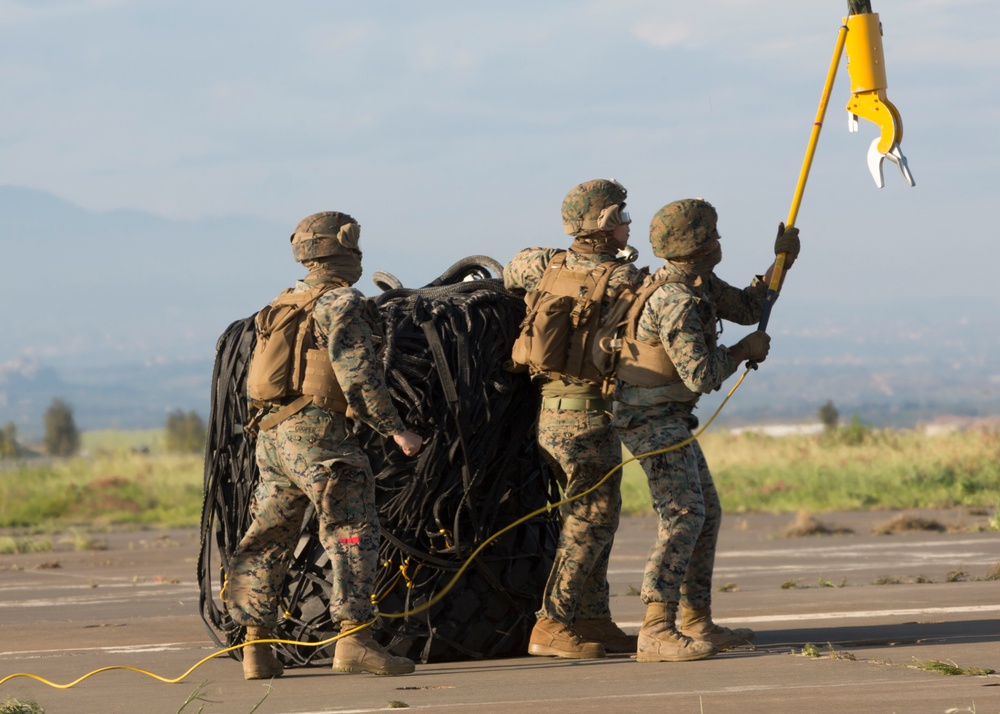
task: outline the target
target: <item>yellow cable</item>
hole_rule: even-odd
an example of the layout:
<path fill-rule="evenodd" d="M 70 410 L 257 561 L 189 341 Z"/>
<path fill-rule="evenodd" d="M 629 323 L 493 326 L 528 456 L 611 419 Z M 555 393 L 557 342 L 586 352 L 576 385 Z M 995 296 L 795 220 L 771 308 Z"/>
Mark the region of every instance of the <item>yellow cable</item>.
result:
<path fill-rule="evenodd" d="M 252 644 L 267 643 L 320 647 L 326 646 L 346 636 L 352 635 L 373 624 L 378 617 L 323 641 L 317 642 L 303 642 L 275 638 L 255 640 L 250 642 L 246 642 L 216 651 L 200 660 L 179 676 L 172 679 L 166 678 L 144 669 L 123 665 L 108 666 L 90 672 L 67 684 L 59 685 L 39 676 L 27 673 L 17 673 L 9 675 L 0 680 L 0 686 L 13 679 L 21 677 L 33 679 L 48 686 L 58 689 L 68 689 L 99 673 L 116 670 L 124 670 L 131 671 L 146 675 L 161 682 L 171 684 L 179 683 L 195 670 L 208 661 L 212 659 Z"/>

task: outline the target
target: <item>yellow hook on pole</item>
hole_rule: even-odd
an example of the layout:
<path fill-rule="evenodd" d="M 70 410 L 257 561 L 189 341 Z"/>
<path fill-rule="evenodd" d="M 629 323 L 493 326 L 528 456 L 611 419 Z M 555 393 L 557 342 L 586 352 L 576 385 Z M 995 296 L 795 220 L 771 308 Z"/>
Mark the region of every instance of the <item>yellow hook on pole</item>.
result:
<path fill-rule="evenodd" d="M 848 30 L 846 46 L 852 95 L 847 105 L 850 118 L 849 128 L 853 132 L 858 131 L 858 117 L 863 118 L 876 124 L 881 130 L 880 137 L 872 142 L 868 155 L 868 165 L 876 184 L 881 189 L 884 185 L 882 166 L 884 159 L 889 159 L 900 168 L 906 181 L 912 187 L 915 183 L 899 146 L 903 136 L 903 126 L 899 111 L 886 97 L 887 82 L 882 37 L 882 26 L 877 13 L 869 12 L 861 14 L 853 14 L 844 20 Z"/>

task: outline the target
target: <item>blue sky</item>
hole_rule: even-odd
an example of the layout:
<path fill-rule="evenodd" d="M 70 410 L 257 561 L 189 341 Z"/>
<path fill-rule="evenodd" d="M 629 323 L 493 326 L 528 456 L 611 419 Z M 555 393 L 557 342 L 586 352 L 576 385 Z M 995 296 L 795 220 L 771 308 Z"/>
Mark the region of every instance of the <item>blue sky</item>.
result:
<path fill-rule="evenodd" d="M 0 184 L 43 189 L 94 211 L 129 207 L 181 219 L 230 214 L 256 214 L 290 228 L 308 212 L 344 209 L 360 219 L 365 253 L 409 285 L 423 284 L 462 256 L 484 252 L 503 262 L 526 245 L 565 245 L 558 208 L 567 190 L 582 180 L 614 176 L 629 188 L 634 240 L 643 263 L 655 261 L 646 239 L 648 220 L 662 204 L 687 196 L 703 196 L 718 207 L 726 257 L 719 274 L 737 284 L 768 266 L 776 225 L 788 212 L 846 1 L 620 0 L 483 3 L 391 1 L 386 2 L 145 0 L 0 0 L 0 72 L 5 94 L 0 120 Z M 937 290 L 950 299 L 997 304 L 993 278 L 1000 253 L 993 216 L 998 173 L 1000 106 L 1000 4 L 994 0 L 872 0 L 883 24 L 889 99 L 899 108 L 906 130 L 902 146 L 918 185 L 910 189 L 891 165 L 880 191 L 868 174 L 864 156 L 878 129 L 863 121 L 859 135 L 847 132 L 848 78 L 843 58 L 799 218 L 804 248 L 782 298 L 863 315 L 866 303 L 911 301 Z M 299 273 L 290 261 L 276 270 Z"/>

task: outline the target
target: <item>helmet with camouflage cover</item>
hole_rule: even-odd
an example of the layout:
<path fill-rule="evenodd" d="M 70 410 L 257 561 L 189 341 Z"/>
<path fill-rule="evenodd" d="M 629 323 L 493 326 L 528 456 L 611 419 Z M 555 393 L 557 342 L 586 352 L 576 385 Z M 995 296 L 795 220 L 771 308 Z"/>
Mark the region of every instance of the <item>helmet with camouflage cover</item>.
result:
<path fill-rule="evenodd" d="M 711 204 L 700 198 L 678 200 L 662 207 L 650 221 L 650 242 L 654 255 L 666 259 L 680 259 L 695 253 L 719 236 L 716 226 L 718 217 L 716 210 Z"/>
<path fill-rule="evenodd" d="M 562 218 L 564 231 L 568 234 L 577 237 L 584 236 L 603 230 L 609 231 L 617 225 L 629 222 L 628 217 L 624 210 L 627 191 L 620 183 L 614 180 L 598 179 L 582 183 L 571 190 L 566 196 L 562 205 Z"/>
<path fill-rule="evenodd" d="M 304 262 L 334 255 L 350 253 L 360 255 L 358 244 L 360 233 L 360 226 L 355 219 L 346 213 L 334 212 L 319 212 L 311 215 L 300 221 L 290 239 L 295 260 L 299 262 Z"/>

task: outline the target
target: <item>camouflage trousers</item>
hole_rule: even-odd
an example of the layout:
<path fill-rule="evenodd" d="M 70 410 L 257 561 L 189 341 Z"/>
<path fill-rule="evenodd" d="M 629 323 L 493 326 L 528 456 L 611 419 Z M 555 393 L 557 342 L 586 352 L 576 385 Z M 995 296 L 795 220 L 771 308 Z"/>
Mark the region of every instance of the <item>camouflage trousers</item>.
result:
<path fill-rule="evenodd" d="M 331 562 L 332 583 L 330 610 L 333 621 L 368 621 L 375 615 L 371 599 L 377 571 L 380 530 L 374 496 L 374 480 L 369 463 L 342 416 L 311 406 L 259 435 L 256 454 L 260 475 L 251 510 L 252 521 L 238 547 L 228 578 L 226 599 L 231 616 L 237 624 L 272 627 L 278 623 L 279 598 L 307 508 L 312 505 L 318 518 L 318 536 Z"/>
<path fill-rule="evenodd" d="M 607 576 L 608 560 L 620 517 L 621 505 L 621 472 L 619 468 L 598 490 L 560 507 L 562 527 L 553 565 L 543 594 L 542 605 L 537 615 L 571 625 L 575 619 L 598 619 L 611 617 Z M 566 498 L 589 490 L 621 461 L 621 446 L 610 426 L 610 416 L 606 412 L 542 409 L 539 418 L 538 441 L 559 482 Z"/>
<path fill-rule="evenodd" d="M 648 557 L 641 593 L 643 602 L 680 602 L 689 607 L 699 608 L 710 606 L 714 562 L 722 513 L 718 495 L 702 450 L 696 441 L 678 449 L 642 459 L 640 463 L 647 476 L 654 509 L 659 518 L 657 537 Z M 667 407 L 637 407 L 616 403 L 614 421 L 615 430 L 629 450 L 636 455 L 662 449 L 681 442 L 691 436 L 690 425 L 692 419 L 688 413 Z"/>

